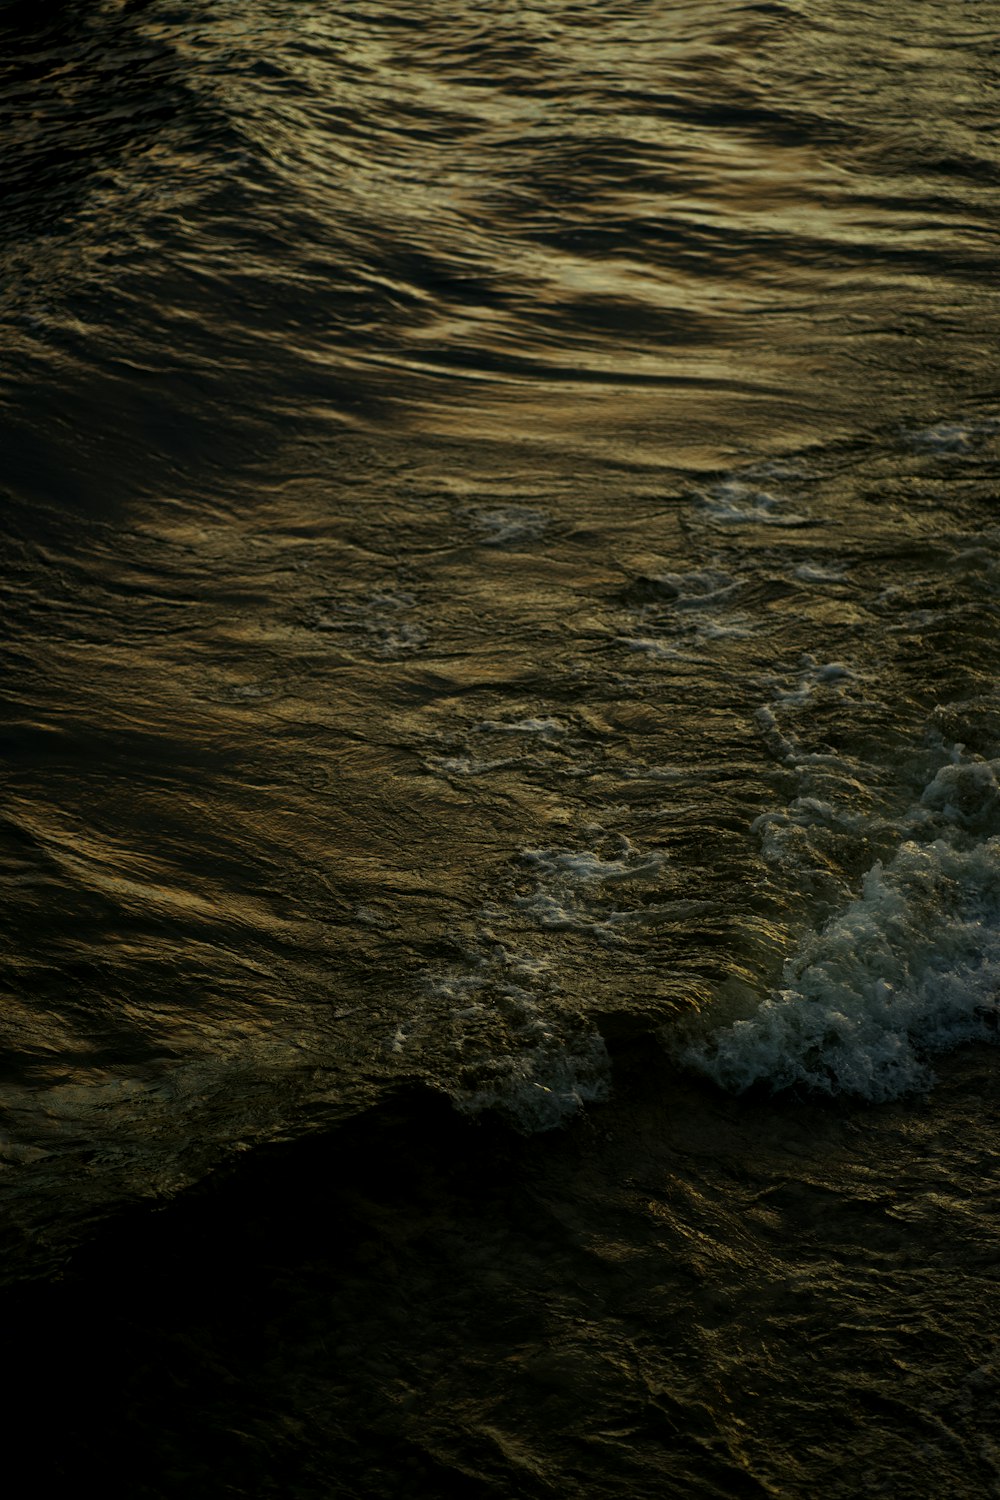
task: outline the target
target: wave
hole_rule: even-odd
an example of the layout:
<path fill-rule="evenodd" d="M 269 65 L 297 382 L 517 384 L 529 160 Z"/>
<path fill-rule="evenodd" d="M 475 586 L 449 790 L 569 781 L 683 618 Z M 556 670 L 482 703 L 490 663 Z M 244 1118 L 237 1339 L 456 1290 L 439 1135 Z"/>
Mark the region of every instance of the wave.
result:
<path fill-rule="evenodd" d="M 959 758 L 940 768 L 907 819 L 914 836 L 904 841 L 889 861 L 876 860 L 864 877 L 859 895 L 818 929 L 806 934 L 784 965 L 781 984 L 749 1013 L 720 1025 L 715 1015 L 700 1021 L 701 1034 L 680 1048 L 681 1060 L 728 1089 L 742 1091 L 759 1084 L 777 1090 L 799 1086 L 831 1094 L 847 1093 L 882 1102 L 925 1088 L 934 1080 L 928 1057 L 967 1041 L 996 1041 L 1000 1027 L 1000 836 L 976 837 L 995 820 L 1000 794 L 997 779 L 1000 763 L 967 759 Z M 919 833 L 941 829 L 941 836 L 922 842 Z"/>

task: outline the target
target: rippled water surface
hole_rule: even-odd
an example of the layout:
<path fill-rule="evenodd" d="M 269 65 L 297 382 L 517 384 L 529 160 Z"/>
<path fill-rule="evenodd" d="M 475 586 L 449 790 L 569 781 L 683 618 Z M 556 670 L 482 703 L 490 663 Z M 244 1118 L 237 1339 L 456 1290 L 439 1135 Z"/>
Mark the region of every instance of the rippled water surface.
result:
<path fill-rule="evenodd" d="M 998 154 L 1000 12 L 993 0 L 856 3 L 362 4 L 84 2 L 0 6 L 0 288 L 4 610 L 3 1209 L 9 1280 L 69 1275 L 30 1294 L 61 1338 L 105 1340 L 79 1313 L 125 1276 L 141 1306 L 118 1313 L 115 1367 L 138 1371 L 127 1419 L 133 1493 L 597 1495 L 996 1495 L 996 1056 L 1000 962 Z M 56 1468 L 73 1475 L 100 1450 L 98 1397 L 86 1421 L 68 1399 Z M 184 1279 L 154 1312 L 141 1301 L 161 1266 L 184 1263 Z M 258 1302 L 261 1344 L 241 1346 L 242 1296 Z M 38 1356 L 28 1317 L 20 1358 Z"/>

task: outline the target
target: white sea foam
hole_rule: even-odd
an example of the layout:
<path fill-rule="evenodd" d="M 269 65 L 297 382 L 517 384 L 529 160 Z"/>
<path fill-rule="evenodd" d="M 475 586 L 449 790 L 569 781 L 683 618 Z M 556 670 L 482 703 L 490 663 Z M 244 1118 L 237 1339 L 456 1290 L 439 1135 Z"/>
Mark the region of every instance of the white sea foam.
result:
<path fill-rule="evenodd" d="M 410 1052 L 433 1057 L 444 1086 L 459 1109 L 472 1113 L 488 1110 L 503 1112 L 519 1129 L 532 1132 L 561 1126 L 586 1104 L 607 1098 L 611 1064 L 598 1030 L 567 1001 L 549 957 L 556 934 L 574 932 L 593 940 L 623 942 L 628 929 L 672 919 L 688 923 L 705 905 L 685 900 L 647 903 L 650 890 L 659 891 L 668 864 L 664 853 L 638 849 L 621 837 L 611 849 L 538 849 L 524 851 L 521 862 L 533 878 L 533 890 L 507 904 L 483 907 L 477 937 L 465 943 L 463 960 L 425 978 L 431 1004 L 386 1040 L 388 1055 L 401 1060 Z M 545 933 L 543 957 L 524 945 L 525 919 Z M 593 824 L 583 831 L 605 846 L 611 841 L 605 830 Z"/>
<path fill-rule="evenodd" d="M 791 528 L 817 524 L 814 518 L 791 508 L 791 503 L 782 497 L 748 483 L 744 479 L 729 478 L 713 486 L 699 498 L 704 512 L 714 523 L 737 527 L 764 525 Z"/>
<path fill-rule="evenodd" d="M 666 571 L 650 576 L 647 584 L 657 597 L 662 598 L 678 609 L 703 609 L 728 602 L 739 587 L 740 581 L 727 572 L 717 569 L 694 569 L 683 573 Z"/>
<path fill-rule="evenodd" d="M 777 759 L 789 762 L 795 762 L 799 752 L 797 740 L 783 732 L 772 709 L 763 705 L 756 712 L 755 717 L 770 753 Z"/>
<path fill-rule="evenodd" d="M 824 688 L 845 701 L 856 701 L 851 685 L 858 681 L 858 675 L 852 668 L 841 662 L 821 663 L 808 654 L 801 658 L 801 669 L 794 683 L 785 685 L 774 683 L 774 703 L 783 706 L 801 706 L 807 703 L 820 687 Z"/>
<path fill-rule="evenodd" d="M 794 799 L 786 809 L 770 811 L 760 815 L 751 825 L 751 831 L 757 835 L 764 858 L 774 864 L 788 864 L 790 847 L 796 840 L 797 831 L 824 827 L 848 833 L 861 834 L 871 829 L 872 817 L 868 812 L 855 812 L 816 796 L 804 795 Z"/>
<path fill-rule="evenodd" d="M 717 910 L 717 902 L 683 899 L 624 909 L 586 906 L 577 899 L 550 891 L 540 890 L 518 902 L 519 909 L 529 914 L 539 926 L 553 932 L 576 932 L 585 934 L 604 943 L 619 943 L 632 930 L 661 927 L 673 924 L 683 925 Z"/>
<path fill-rule="evenodd" d="M 907 436 L 912 445 L 918 448 L 944 454 L 959 456 L 973 452 L 988 438 L 1000 433 L 1000 417 L 979 416 L 957 421 L 942 421 L 925 428 L 909 432 Z"/>
<path fill-rule="evenodd" d="M 851 1092 L 877 1102 L 893 1098 L 933 1082 L 927 1057 L 971 1039 L 996 1040 L 1000 1021 L 1000 838 L 994 831 L 1000 821 L 999 763 L 968 759 L 958 749 L 931 781 L 902 824 L 908 836 L 888 862 L 876 862 L 864 878 L 860 894 L 816 931 L 806 934 L 784 966 L 781 986 L 758 1003 L 742 1003 L 743 1015 L 706 1013 L 680 1049 L 682 1061 L 738 1092 L 756 1084 L 778 1089 L 799 1085 L 829 1093 Z M 816 799 L 800 798 L 786 818 L 803 824 L 843 820 L 843 812 Z M 759 821 L 764 842 L 780 831 L 772 814 Z M 785 852 L 780 839 L 772 853 Z"/>
<path fill-rule="evenodd" d="M 696 636 L 702 640 L 731 639 L 745 639 L 752 635 L 757 627 L 745 613 L 733 612 L 726 619 L 720 620 L 703 619 L 696 628 Z"/>
<path fill-rule="evenodd" d="M 706 903 L 682 899 L 649 900 L 650 891 L 669 897 L 671 880 L 668 857 L 660 850 L 642 851 L 623 838 L 617 857 L 607 858 L 593 850 L 526 850 L 522 858 L 537 880 L 534 891 L 517 899 L 517 909 L 549 932 L 577 932 L 611 945 L 627 941 L 630 931 L 690 920 L 695 915 L 703 915 L 709 908 Z"/>
<path fill-rule="evenodd" d="M 497 507 L 468 507 L 464 513 L 477 533 L 483 546 L 504 547 L 518 543 L 534 541 L 541 537 L 551 519 L 546 513 L 529 507 L 510 505 Z"/>
<path fill-rule="evenodd" d="M 986 830 L 995 821 L 1000 808 L 999 761 L 963 760 L 956 755 L 955 759 L 940 768 L 922 794 L 920 807 L 941 815 L 948 821 L 970 830 Z"/>
<path fill-rule="evenodd" d="M 845 566 L 826 563 L 804 562 L 794 569 L 795 577 L 804 582 L 826 584 L 843 582 L 848 574 Z"/>
<path fill-rule="evenodd" d="M 676 659 L 686 654 L 678 646 L 670 642 L 652 637 L 621 636 L 616 638 L 616 644 L 623 646 L 632 651 L 644 654 L 657 659 Z"/>
<path fill-rule="evenodd" d="M 416 1016 L 395 1031 L 386 1048 L 392 1057 L 404 1057 L 409 1051 L 436 1056 L 441 1079 L 456 1107 L 465 1113 L 500 1112 L 525 1133 L 544 1131 L 566 1124 L 584 1105 L 606 1099 L 610 1084 L 610 1063 L 601 1034 L 565 1003 L 547 960 L 497 938 L 496 930 L 505 926 L 505 912 L 492 906 L 481 913 L 492 922 L 466 950 L 464 961 L 426 977 L 427 991 L 433 1002 L 426 1017 Z"/>
<path fill-rule="evenodd" d="M 526 719 L 509 721 L 485 720 L 473 725 L 475 732 L 536 735 L 546 740 L 566 733 L 567 725 L 554 717 L 531 717 Z"/>
<path fill-rule="evenodd" d="M 747 638 L 760 628 L 760 622 L 733 606 L 742 581 L 722 569 L 708 567 L 682 573 L 666 571 L 643 576 L 639 582 L 644 602 L 633 611 L 638 628 L 616 637 L 615 644 L 655 659 L 693 661 L 697 648 L 721 640 Z"/>
<path fill-rule="evenodd" d="M 517 766 L 523 768 L 533 762 L 520 760 L 515 757 L 505 757 L 487 760 L 481 760 L 466 756 L 427 756 L 425 764 L 431 769 L 447 776 L 474 777 Z"/>
<path fill-rule="evenodd" d="M 616 883 L 645 884 L 659 881 L 667 861 L 667 856 L 660 851 L 640 852 L 627 843 L 620 857 L 608 860 L 591 851 L 529 850 L 523 856 L 525 863 L 540 875 L 563 885 L 573 886 Z"/>
<path fill-rule="evenodd" d="M 851 705 L 865 702 L 863 674 L 842 662 L 820 662 L 807 653 L 801 657 L 797 675 L 791 680 L 768 677 L 761 684 L 771 692 L 771 702 L 756 709 L 755 718 L 771 754 L 801 772 L 812 766 L 835 763 L 835 758 L 822 754 L 803 752 L 793 727 L 795 713 L 822 695 L 824 701 L 837 700 Z"/>
<path fill-rule="evenodd" d="M 615 638 L 615 644 L 657 660 L 676 660 L 691 663 L 698 660 L 697 650 L 709 642 L 727 639 L 745 639 L 754 633 L 755 627 L 744 614 L 734 614 L 718 620 L 702 617 L 687 625 L 684 634 L 667 638 L 647 635 L 636 636 L 624 635 Z"/>
<path fill-rule="evenodd" d="M 759 1082 L 776 1089 L 798 1084 L 831 1093 L 847 1092 L 882 1101 L 928 1085 L 932 1080 L 926 1055 L 975 1038 L 995 1040 L 1000 1011 L 1000 840 L 994 838 L 966 852 L 941 841 L 925 846 L 905 843 L 888 866 L 876 863 L 865 878 L 861 896 L 819 932 L 808 936 L 784 966 L 784 986 L 762 1002 L 756 1012 L 692 1043 L 683 1059 L 726 1087 L 741 1090 Z"/>
<path fill-rule="evenodd" d="M 707 909 L 706 904 L 686 900 L 648 901 L 669 878 L 667 856 L 659 850 L 641 850 L 620 836 L 608 852 L 601 852 L 611 840 L 604 829 L 594 824 L 583 831 L 601 843 L 602 849 L 527 849 L 522 855 L 523 867 L 533 875 L 534 889 L 504 908 L 488 907 L 480 949 L 470 951 L 465 965 L 429 980 L 435 999 L 447 1003 L 457 1067 L 449 1092 L 462 1111 L 499 1110 L 526 1131 L 546 1130 L 563 1124 L 585 1104 L 602 1100 L 609 1094 L 610 1066 L 604 1042 L 592 1024 L 568 1007 L 548 961 L 524 952 L 517 944 L 495 936 L 509 930 L 511 916 L 521 924 L 526 916 L 548 935 L 576 933 L 601 942 L 625 942 L 629 930 L 673 920 L 687 924 Z M 409 1039 L 396 1037 L 392 1049 L 402 1051 Z"/>
<path fill-rule="evenodd" d="M 408 592 L 381 590 L 364 599 L 331 599 L 315 610 L 310 621 L 312 630 L 337 634 L 341 644 L 349 650 L 359 650 L 383 659 L 394 659 L 412 654 L 422 649 L 427 643 L 428 633 L 422 625 L 407 617 L 416 608 L 415 596 Z"/>

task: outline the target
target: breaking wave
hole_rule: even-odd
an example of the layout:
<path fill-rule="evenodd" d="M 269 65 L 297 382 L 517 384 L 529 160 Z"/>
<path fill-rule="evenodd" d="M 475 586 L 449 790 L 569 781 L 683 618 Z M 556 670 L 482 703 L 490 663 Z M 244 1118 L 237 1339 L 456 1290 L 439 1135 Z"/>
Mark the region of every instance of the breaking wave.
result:
<path fill-rule="evenodd" d="M 740 1092 L 758 1084 L 778 1090 L 798 1085 L 831 1094 L 848 1093 L 883 1102 L 926 1087 L 934 1081 L 928 1057 L 970 1040 L 996 1041 L 1000 1024 L 1000 835 L 981 836 L 995 821 L 1000 794 L 997 762 L 963 760 L 958 750 L 953 761 L 939 769 L 906 820 L 910 834 L 890 860 L 875 862 L 864 877 L 859 895 L 818 929 L 805 935 L 783 968 L 781 985 L 747 1013 L 719 1024 L 718 1016 L 699 1018 L 700 1033 L 681 1047 L 682 1060 L 726 1088 Z"/>

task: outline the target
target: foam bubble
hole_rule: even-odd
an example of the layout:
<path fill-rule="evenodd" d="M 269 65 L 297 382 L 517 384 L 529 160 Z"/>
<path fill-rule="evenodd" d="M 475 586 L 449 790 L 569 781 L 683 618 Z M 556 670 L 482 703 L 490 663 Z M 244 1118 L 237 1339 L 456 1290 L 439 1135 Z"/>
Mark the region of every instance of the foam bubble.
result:
<path fill-rule="evenodd" d="M 742 582 L 726 571 L 710 567 L 681 573 L 668 571 L 643 575 L 630 588 L 631 597 L 642 602 L 633 610 L 638 628 L 615 637 L 615 644 L 654 659 L 694 661 L 697 648 L 709 649 L 713 642 L 746 639 L 757 631 L 760 622 L 733 606 Z"/>
<path fill-rule="evenodd" d="M 676 659 L 684 654 L 677 647 L 667 642 L 651 637 L 636 637 L 622 636 L 616 638 L 616 643 L 632 651 L 644 654 L 657 659 Z"/>
<path fill-rule="evenodd" d="M 538 926 L 551 932 L 560 931 L 582 933 L 606 945 L 627 942 L 631 930 L 685 923 L 714 909 L 712 903 L 670 897 L 672 881 L 667 854 L 657 850 L 642 851 L 622 837 L 618 856 L 610 859 L 593 850 L 526 850 L 521 858 L 536 877 L 535 891 L 516 900 L 518 910 L 529 915 Z M 668 898 L 650 902 L 650 892 Z"/>
<path fill-rule="evenodd" d="M 510 505 L 495 507 L 469 507 L 464 513 L 484 546 L 501 547 L 534 541 L 541 537 L 549 523 L 549 517 L 545 512 L 525 506 Z"/>
<path fill-rule="evenodd" d="M 944 420 L 925 428 L 906 434 L 913 447 L 948 455 L 959 456 L 973 452 L 986 440 L 1000 431 L 1000 418 L 980 416 L 954 421 Z"/>
<path fill-rule="evenodd" d="M 417 653 L 428 643 L 428 633 L 424 627 L 408 617 L 417 605 L 414 595 L 403 591 L 381 590 L 364 599 L 332 598 L 317 602 L 309 618 L 309 627 L 314 630 L 335 635 L 343 648 L 386 659 L 395 659 Z"/>
<path fill-rule="evenodd" d="M 715 569 L 698 569 L 680 573 L 667 571 L 650 576 L 644 580 L 645 587 L 655 598 L 667 601 L 674 607 L 680 609 L 702 609 L 706 607 L 727 602 L 739 588 L 739 581 L 727 572 Z"/>
<path fill-rule="evenodd" d="M 469 756 L 428 756 L 425 761 L 427 767 L 446 776 L 474 777 L 515 766 L 523 767 L 526 763 L 513 757 L 505 757 L 489 760 L 479 760 Z"/>
<path fill-rule="evenodd" d="M 845 581 L 847 574 L 845 566 L 825 563 L 804 562 L 794 569 L 795 577 L 804 582 L 821 584 L 838 583 Z"/>
<path fill-rule="evenodd" d="M 946 837 L 924 845 L 907 840 L 888 864 L 876 862 L 865 877 L 861 895 L 818 931 L 807 935 L 783 968 L 783 985 L 749 1013 L 720 1026 L 710 1014 L 699 1034 L 682 1047 L 681 1059 L 727 1088 L 740 1091 L 759 1083 L 777 1090 L 799 1084 L 828 1093 L 854 1093 L 874 1101 L 892 1099 L 933 1082 L 927 1055 L 973 1039 L 996 1040 L 1000 1011 L 1000 838 L 992 837 L 968 848 Z"/>
<path fill-rule="evenodd" d="M 567 725 L 555 717 L 532 717 L 527 719 L 509 721 L 487 720 L 482 721 L 473 726 L 475 732 L 534 735 L 547 739 L 566 733 Z"/>
<path fill-rule="evenodd" d="M 579 885 L 618 883 L 646 884 L 660 879 L 668 858 L 661 850 L 641 852 L 627 844 L 619 858 L 609 860 L 592 851 L 528 850 L 523 855 L 525 862 L 539 873 L 562 884 Z"/>
<path fill-rule="evenodd" d="M 777 682 L 773 683 L 775 706 L 804 706 L 815 694 L 818 688 L 822 688 L 845 701 L 855 701 L 850 685 L 859 682 L 858 674 L 844 663 L 838 662 L 821 663 L 809 655 L 801 657 L 801 669 L 795 684 L 783 687 Z"/>
<path fill-rule="evenodd" d="M 956 761 L 941 768 L 926 788 L 921 798 L 921 806 L 940 814 L 948 821 L 956 823 L 967 829 L 984 829 L 995 819 L 1000 807 L 1000 787 L 997 780 L 1000 761 Z"/>
<path fill-rule="evenodd" d="M 738 527 L 762 525 L 792 528 L 815 525 L 815 518 L 791 510 L 788 500 L 739 479 L 729 478 L 714 486 L 699 498 L 703 509 L 710 519 L 719 524 Z"/>
<path fill-rule="evenodd" d="M 590 1024 L 564 1004 L 545 960 L 493 940 L 484 932 L 482 947 L 468 952 L 464 964 L 427 978 L 428 989 L 436 1001 L 433 1042 L 419 1017 L 395 1031 L 386 1048 L 393 1057 L 430 1046 L 448 1064 L 444 1083 L 456 1107 L 466 1114 L 497 1111 L 526 1133 L 550 1130 L 565 1124 L 587 1104 L 607 1099 L 610 1089 L 610 1063 L 602 1037 Z"/>

